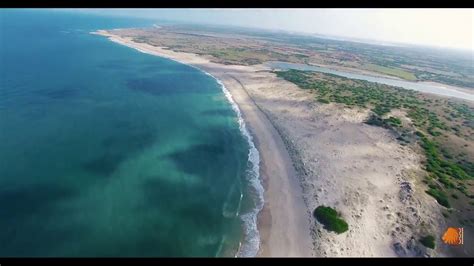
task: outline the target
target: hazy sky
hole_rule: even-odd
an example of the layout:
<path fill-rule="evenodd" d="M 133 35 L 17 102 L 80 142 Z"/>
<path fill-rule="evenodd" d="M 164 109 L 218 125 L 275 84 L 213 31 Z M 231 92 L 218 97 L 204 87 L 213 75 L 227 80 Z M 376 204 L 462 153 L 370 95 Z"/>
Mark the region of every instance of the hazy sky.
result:
<path fill-rule="evenodd" d="M 368 39 L 381 41 L 407 43 L 474 50 L 474 9 L 115 9 L 113 10 L 96 10 L 92 12 L 111 13 L 120 15 L 139 16 L 153 18 L 215 24 L 276 29 L 354 38 Z"/>

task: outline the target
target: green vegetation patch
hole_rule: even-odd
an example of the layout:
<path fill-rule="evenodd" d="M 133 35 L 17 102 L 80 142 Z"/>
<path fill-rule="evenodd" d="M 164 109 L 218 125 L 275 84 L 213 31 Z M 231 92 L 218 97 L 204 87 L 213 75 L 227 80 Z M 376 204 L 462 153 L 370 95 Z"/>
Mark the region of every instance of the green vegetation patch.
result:
<path fill-rule="evenodd" d="M 318 221 L 324 225 L 324 228 L 330 231 L 333 231 L 339 234 L 346 232 L 348 229 L 348 225 L 340 216 L 337 212 L 337 211 L 331 208 L 332 207 L 327 207 L 322 205 L 316 208 L 313 214 L 314 216 Z"/>
<path fill-rule="evenodd" d="M 382 127 L 386 127 L 388 126 L 384 120 L 377 115 L 373 114 L 368 117 L 368 118 L 365 122 L 366 124 L 376 126 Z"/>
<path fill-rule="evenodd" d="M 222 49 L 215 49 L 207 52 L 211 55 L 224 61 L 223 63 L 232 64 L 236 64 L 253 65 L 262 63 L 263 61 L 261 57 L 265 55 L 260 53 L 258 57 L 254 54 L 259 52 L 251 50 L 242 48 L 224 48 Z"/>
<path fill-rule="evenodd" d="M 394 108 L 417 106 L 424 103 L 414 97 L 417 93 L 414 91 L 366 81 L 362 80 L 354 80 L 331 74 L 324 74 L 315 72 L 290 69 L 286 71 L 276 71 L 277 76 L 296 84 L 303 89 L 313 90 L 317 92 L 320 99 L 324 98 L 327 101 L 345 104 L 348 106 L 358 106 L 364 108 L 370 106 L 372 111 L 378 115 L 381 116 L 389 112 Z"/>
<path fill-rule="evenodd" d="M 446 175 L 456 178 L 461 180 L 472 179 L 473 177 L 469 175 L 457 164 L 444 159 L 440 154 L 440 151 L 437 144 L 433 141 L 429 140 L 425 135 L 421 134 L 421 147 L 425 150 L 426 160 L 427 158 L 426 166 L 426 170 L 432 173 L 438 177 L 444 184 L 443 179 L 447 179 Z"/>
<path fill-rule="evenodd" d="M 331 102 L 330 101 L 326 99 L 322 98 L 318 98 L 317 101 L 321 103 L 327 104 Z"/>
<path fill-rule="evenodd" d="M 433 249 L 435 248 L 435 237 L 431 235 L 430 235 L 422 237 L 419 241 L 424 245 L 424 246 L 428 248 Z"/>
<path fill-rule="evenodd" d="M 452 102 L 448 102 L 448 105 L 453 108 L 454 112 L 452 114 L 453 117 L 459 117 L 466 121 L 463 125 L 474 129 L 474 108 L 470 107 L 467 105 L 463 103 L 463 104 L 454 103 Z"/>
<path fill-rule="evenodd" d="M 382 119 L 379 115 L 375 114 L 373 114 L 369 116 L 365 122 L 366 124 L 376 126 L 382 127 L 390 129 L 398 127 L 402 126 L 401 125 L 401 121 L 399 118 L 393 117 L 392 116 L 386 119 Z"/>
<path fill-rule="evenodd" d="M 368 64 L 364 67 L 368 70 L 369 70 L 385 74 L 402 78 L 408 80 L 412 80 L 412 81 L 417 79 L 416 76 L 412 73 L 406 71 L 399 68 L 387 67 L 374 64 Z"/>
<path fill-rule="evenodd" d="M 393 127 L 397 127 L 401 126 L 401 120 L 399 118 L 390 116 L 388 119 L 384 119 L 384 122 L 388 124 L 389 126 Z"/>
<path fill-rule="evenodd" d="M 434 188 L 430 188 L 426 193 L 430 195 L 436 199 L 439 204 L 447 208 L 450 208 L 450 204 L 448 200 L 447 195 L 442 191 L 438 189 Z"/>
<path fill-rule="evenodd" d="M 294 83 L 301 88 L 315 93 L 316 101 L 323 103 L 335 103 L 342 104 L 350 108 L 357 107 L 372 110 L 365 123 L 370 125 L 382 127 L 392 130 L 395 134 L 400 144 L 418 143 L 422 149 L 426 159 L 424 164 L 427 174 L 425 182 L 431 189 L 426 192 L 434 197 L 439 204 L 449 208 L 450 204 L 448 198 L 454 201 L 456 196 L 452 197 L 453 190 L 457 190 L 467 197 L 474 198 L 471 191 L 463 184 L 474 178 L 474 163 L 467 143 L 474 140 L 472 132 L 474 125 L 474 108 L 467 104 L 448 99 L 434 97 L 414 91 L 392 86 L 317 72 L 296 70 L 292 69 L 285 71 L 276 71 L 277 76 Z M 388 115 L 394 110 L 400 110 L 407 115 L 407 122 L 403 124 L 400 118 Z M 468 202 L 458 199 L 456 203 L 468 205 Z"/>

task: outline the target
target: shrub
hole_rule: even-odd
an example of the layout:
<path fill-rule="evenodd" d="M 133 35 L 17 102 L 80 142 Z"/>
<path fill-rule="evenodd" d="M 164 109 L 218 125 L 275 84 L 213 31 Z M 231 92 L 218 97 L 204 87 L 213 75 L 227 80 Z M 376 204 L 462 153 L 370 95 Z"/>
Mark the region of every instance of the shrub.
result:
<path fill-rule="evenodd" d="M 418 131 L 416 131 L 415 134 L 420 137 L 424 137 L 424 134 L 422 132 Z"/>
<path fill-rule="evenodd" d="M 321 103 L 327 104 L 331 102 L 330 101 L 326 99 L 322 98 L 318 98 L 317 101 Z"/>
<path fill-rule="evenodd" d="M 450 208 L 450 204 L 445 193 L 437 189 L 430 188 L 426 193 L 430 195 L 436 199 L 439 204 L 447 208 Z"/>
<path fill-rule="evenodd" d="M 373 112 L 378 115 L 381 116 L 391 111 L 389 107 L 385 106 L 377 105 L 372 109 L 372 113 Z"/>
<path fill-rule="evenodd" d="M 423 237 L 419 240 L 424 246 L 428 248 L 433 249 L 435 248 L 435 237 L 431 235 L 429 235 L 424 237 Z"/>
<path fill-rule="evenodd" d="M 315 210 L 313 214 L 316 219 L 321 223 L 323 224 L 325 229 L 329 231 L 333 231 L 339 234 L 347 231 L 348 229 L 348 224 L 342 219 L 340 217 L 336 210 L 335 210 L 330 207 L 322 206 L 318 206 Z"/>
<path fill-rule="evenodd" d="M 384 127 L 385 127 L 386 124 L 384 123 L 383 119 L 382 119 L 378 116 L 374 114 L 371 114 L 365 122 L 366 124 L 375 126 Z"/>
<path fill-rule="evenodd" d="M 401 120 L 399 118 L 390 116 L 388 119 L 384 119 L 384 122 L 389 125 L 393 127 L 397 127 L 401 125 Z"/>

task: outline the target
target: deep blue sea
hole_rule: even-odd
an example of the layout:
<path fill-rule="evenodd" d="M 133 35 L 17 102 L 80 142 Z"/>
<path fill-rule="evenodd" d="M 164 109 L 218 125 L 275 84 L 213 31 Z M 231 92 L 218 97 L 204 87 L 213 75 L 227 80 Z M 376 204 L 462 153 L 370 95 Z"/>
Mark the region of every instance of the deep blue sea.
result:
<path fill-rule="evenodd" d="M 195 68 L 165 59 L 145 54 L 89 33 L 99 29 L 152 26 L 156 21 L 43 10 L 0 10 L 0 257 L 17 256 L 57 256 L 90 257 L 115 256 L 151 257 L 164 256 L 235 256 L 241 243 L 245 247 L 248 228 L 242 217 L 252 211 L 256 204 L 249 155 L 250 144 L 239 127 L 238 117 L 216 80 Z"/>

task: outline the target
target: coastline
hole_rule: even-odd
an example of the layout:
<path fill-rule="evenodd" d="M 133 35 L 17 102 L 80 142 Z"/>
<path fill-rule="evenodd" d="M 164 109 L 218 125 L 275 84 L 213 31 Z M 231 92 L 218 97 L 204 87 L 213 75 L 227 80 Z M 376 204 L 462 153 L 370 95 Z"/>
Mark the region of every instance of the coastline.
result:
<path fill-rule="evenodd" d="M 194 54 L 179 53 L 159 47 L 155 47 L 144 43 L 136 43 L 131 40 L 109 33 L 100 29 L 99 31 L 91 33 L 107 37 L 112 41 L 149 54 L 162 57 L 195 67 L 212 76 L 228 90 L 241 112 L 244 120 L 250 130 L 254 142 L 260 154 L 260 180 L 264 187 L 264 202 L 263 209 L 258 213 L 257 226 L 260 233 L 260 243 L 257 256 L 276 256 L 305 257 L 313 255 L 313 246 L 311 236 L 309 213 L 303 199 L 300 185 L 290 156 L 281 137 L 273 125 L 256 105 L 238 78 L 243 75 L 262 70 L 258 67 L 231 66 L 214 63 L 207 59 Z"/>
<path fill-rule="evenodd" d="M 247 129 L 247 127 L 240 110 L 229 91 L 222 82 L 210 74 L 206 72 L 205 73 L 215 79 L 220 84 L 224 94 L 231 105 L 238 118 L 239 128 L 246 139 L 249 146 L 248 161 L 251 165 L 247 172 L 247 177 L 255 190 L 257 191 L 256 207 L 249 212 L 241 215 L 241 219 L 244 223 L 244 241 L 247 245 L 242 246 L 242 242 L 239 243 L 239 249 L 233 257 L 255 257 L 259 250 L 260 240 L 260 236 L 257 222 L 257 218 L 264 205 L 264 200 L 263 196 L 264 190 L 260 178 L 260 155 L 253 141 L 253 137 Z"/>
<path fill-rule="evenodd" d="M 174 51 L 144 43 L 133 42 L 131 38 L 119 36 L 106 31 L 95 32 L 113 41 L 146 53 L 163 57 L 196 67 L 213 76 L 227 88 L 241 111 L 244 120 L 252 134 L 253 140 L 260 154 L 260 177 L 264 187 L 264 205 L 258 216 L 258 228 L 260 232 L 260 249 L 257 255 L 267 257 L 305 256 L 350 257 L 442 256 L 446 252 L 442 247 L 430 251 L 416 240 L 419 235 L 429 233 L 441 235 L 445 224 L 436 201 L 425 193 L 426 186 L 419 178 L 422 156 L 412 149 L 399 144 L 388 130 L 363 124 L 369 114 L 367 110 L 347 108 L 336 104 L 323 105 L 316 102 L 312 93 L 299 88 L 294 84 L 279 78 L 264 65 L 244 66 L 213 63 L 205 56 Z M 340 235 L 324 230 L 321 224 L 315 222 L 311 214 L 313 209 L 321 205 L 335 207 L 349 224 L 349 231 Z"/>

